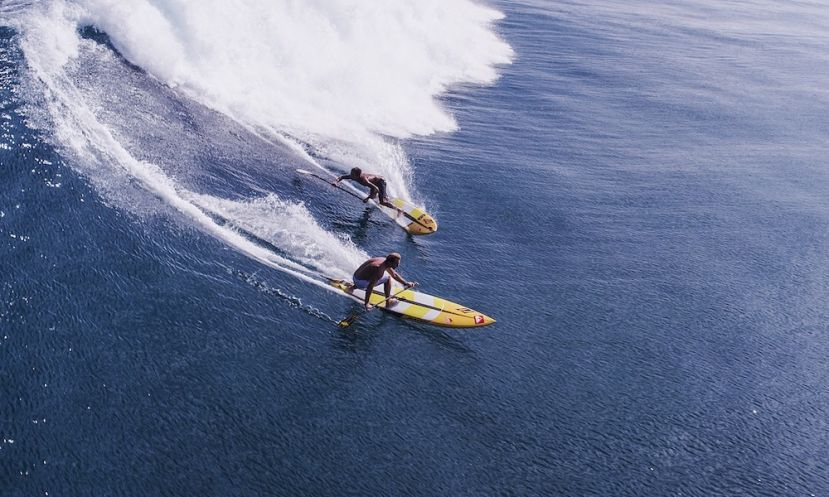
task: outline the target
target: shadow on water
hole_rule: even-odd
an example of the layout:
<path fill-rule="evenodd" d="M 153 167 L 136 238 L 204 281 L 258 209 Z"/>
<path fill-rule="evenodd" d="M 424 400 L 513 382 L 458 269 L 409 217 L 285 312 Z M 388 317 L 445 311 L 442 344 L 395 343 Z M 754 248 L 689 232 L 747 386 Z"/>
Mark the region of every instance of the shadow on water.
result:
<path fill-rule="evenodd" d="M 355 243 L 359 243 L 366 242 L 368 238 L 368 229 L 371 219 L 371 208 L 366 208 L 363 213 L 359 220 L 355 229 L 352 234 L 352 238 Z"/>
<path fill-rule="evenodd" d="M 474 351 L 468 347 L 460 340 L 456 337 L 446 332 L 441 328 L 427 325 L 404 319 L 402 324 L 410 329 L 418 332 L 433 342 L 450 350 L 463 353 L 474 354 Z"/>
<path fill-rule="evenodd" d="M 394 315 L 379 313 L 380 318 L 372 318 L 372 313 L 367 313 L 362 310 L 362 305 L 354 303 L 343 316 L 356 312 L 359 316 L 357 321 L 347 328 L 338 328 L 333 335 L 335 348 L 347 352 L 357 352 L 367 350 L 378 332 L 382 332 L 392 324 L 397 324 L 420 335 L 425 337 L 434 343 L 449 350 L 462 353 L 474 353 L 474 351 L 465 345 L 461 340 L 437 327 L 420 323 Z"/>
<path fill-rule="evenodd" d="M 335 215 L 331 222 L 331 226 L 338 231 L 345 233 L 356 243 L 366 242 L 369 238 L 369 229 L 372 222 L 371 216 L 373 208 L 367 206 L 360 217 L 356 219 L 351 215 L 346 215 L 341 218 L 339 215 Z M 298 175 L 290 183 L 300 195 L 300 197 L 307 198 L 311 190 L 307 186 L 307 182 L 302 180 Z M 352 212 L 349 208 L 348 213 Z"/>
<path fill-rule="evenodd" d="M 282 290 L 271 286 L 256 277 L 256 273 L 251 274 L 238 270 L 229 270 L 229 273 L 252 286 L 259 291 L 276 298 L 289 306 L 321 320 L 329 327 L 334 338 L 334 345 L 336 349 L 348 352 L 357 352 L 367 350 L 376 334 L 380 332 L 394 324 L 398 324 L 425 337 L 434 343 L 449 350 L 462 353 L 475 353 L 457 338 L 440 328 L 424 324 L 397 316 L 380 312 L 376 313 L 366 313 L 360 304 L 354 303 L 347 308 L 341 317 L 332 317 L 316 307 L 303 303 L 300 298 L 286 293 Z M 353 313 L 358 315 L 357 322 L 346 328 L 337 326 L 341 319 Z"/>

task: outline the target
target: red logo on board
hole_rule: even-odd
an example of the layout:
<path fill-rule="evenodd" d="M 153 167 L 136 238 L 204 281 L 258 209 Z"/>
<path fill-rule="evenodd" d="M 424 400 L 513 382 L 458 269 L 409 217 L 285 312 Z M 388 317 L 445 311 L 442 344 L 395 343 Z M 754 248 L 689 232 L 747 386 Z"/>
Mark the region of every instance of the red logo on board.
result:
<path fill-rule="evenodd" d="M 475 325 L 476 324 L 483 324 L 484 322 L 484 316 L 478 315 L 477 314 L 474 318 Z"/>

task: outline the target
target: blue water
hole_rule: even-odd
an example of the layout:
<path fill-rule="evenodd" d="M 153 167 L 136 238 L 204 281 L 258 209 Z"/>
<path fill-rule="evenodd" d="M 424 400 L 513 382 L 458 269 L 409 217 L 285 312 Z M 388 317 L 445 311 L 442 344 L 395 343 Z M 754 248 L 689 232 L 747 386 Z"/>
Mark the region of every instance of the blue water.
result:
<path fill-rule="evenodd" d="M 128 174 L 124 184 L 101 179 L 37 118 L 38 101 L 15 28 L 0 28 L 0 426 L 0 488 L 3 496 L 58 495 L 824 495 L 829 493 L 829 311 L 829 173 L 825 166 L 829 125 L 829 26 L 821 4 L 670 2 L 666 4 L 522 1 L 495 3 L 506 16 L 495 28 L 516 54 L 492 85 L 457 85 L 440 98 L 460 129 L 399 140 L 412 166 L 412 189 L 441 223 L 437 234 L 411 238 L 379 213 L 292 174 L 302 162 L 290 148 L 258 139 L 250 130 L 166 87 L 126 60 L 71 68 L 81 95 L 103 80 L 117 82 L 99 110 L 113 133 L 139 159 L 159 163 L 189 191 L 242 200 L 269 192 L 302 202 L 325 232 L 346 235 L 367 254 L 402 253 L 401 272 L 430 292 L 481 310 L 499 321 L 488 328 L 448 331 L 372 312 L 344 331 L 333 323 L 359 306 L 285 272 L 264 265 L 166 205 L 165 198 Z M 293 251 L 285 236 L 238 228 L 276 255 Z M 272 221 L 230 212 L 216 222 L 237 227 Z M 104 51 L 116 53 L 103 31 L 85 31 Z"/>

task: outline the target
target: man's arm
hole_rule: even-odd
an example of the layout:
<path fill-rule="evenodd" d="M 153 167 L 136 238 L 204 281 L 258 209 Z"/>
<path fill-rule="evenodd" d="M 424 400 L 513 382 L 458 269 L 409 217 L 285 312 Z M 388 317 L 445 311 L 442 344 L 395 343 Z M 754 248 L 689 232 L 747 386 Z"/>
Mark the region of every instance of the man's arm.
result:
<path fill-rule="evenodd" d="M 391 268 L 387 268 L 387 270 L 392 277 L 393 278 L 406 287 L 412 287 L 417 282 L 408 282 L 393 269 Z"/>
<path fill-rule="evenodd" d="M 332 183 L 336 185 L 337 184 L 344 179 L 346 179 L 350 177 L 350 176 L 351 175 L 348 174 L 337 177 L 337 179 Z"/>

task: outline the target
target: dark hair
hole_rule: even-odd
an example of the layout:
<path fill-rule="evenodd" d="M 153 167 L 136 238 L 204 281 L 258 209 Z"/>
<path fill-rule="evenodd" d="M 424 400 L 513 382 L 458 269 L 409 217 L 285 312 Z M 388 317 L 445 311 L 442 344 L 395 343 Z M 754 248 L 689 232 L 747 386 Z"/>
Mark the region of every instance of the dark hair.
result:
<path fill-rule="evenodd" d="M 356 167 L 355 167 L 351 169 L 350 174 L 353 177 L 358 177 L 360 176 L 362 172 L 360 168 Z"/>

